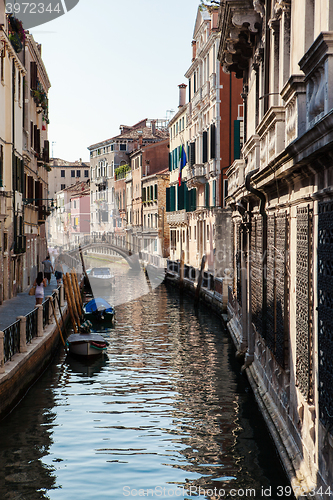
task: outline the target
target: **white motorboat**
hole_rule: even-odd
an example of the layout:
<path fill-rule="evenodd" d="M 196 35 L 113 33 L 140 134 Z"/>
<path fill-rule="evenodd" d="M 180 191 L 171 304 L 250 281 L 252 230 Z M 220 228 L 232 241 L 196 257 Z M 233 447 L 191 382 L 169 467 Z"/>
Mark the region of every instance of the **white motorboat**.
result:
<path fill-rule="evenodd" d="M 91 287 L 97 286 L 98 287 L 107 288 L 112 286 L 115 282 L 115 276 L 111 273 L 110 269 L 105 267 L 100 267 L 102 268 L 92 268 L 89 273 L 88 277 L 90 284 Z"/>
<path fill-rule="evenodd" d="M 67 342 L 69 349 L 70 354 L 77 356 L 88 357 L 92 357 L 97 356 L 107 349 L 108 343 L 101 335 L 93 333 L 75 333 L 68 336 Z"/>

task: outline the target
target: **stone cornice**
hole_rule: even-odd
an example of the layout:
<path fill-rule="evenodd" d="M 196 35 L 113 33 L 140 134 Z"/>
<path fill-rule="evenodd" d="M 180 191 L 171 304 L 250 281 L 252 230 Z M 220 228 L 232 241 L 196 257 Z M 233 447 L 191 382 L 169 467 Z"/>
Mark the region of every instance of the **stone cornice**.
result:
<path fill-rule="evenodd" d="M 256 147 L 259 147 L 260 143 L 260 139 L 259 135 L 255 134 L 251 136 L 247 142 L 243 145 L 242 152 L 245 157 Z"/>
<path fill-rule="evenodd" d="M 256 129 L 256 131 L 261 137 L 270 127 L 270 126 L 278 121 L 284 121 L 285 117 L 285 107 L 279 106 L 272 106 L 268 111 L 263 118 L 263 119 Z"/>
<path fill-rule="evenodd" d="M 21 73 L 25 76 L 27 72 L 23 64 L 19 58 L 10 41 L 6 33 L 0 28 L 0 45 L 2 41 L 3 43 L 5 48 L 8 52 L 10 56 L 14 59 L 16 67 L 20 70 Z"/>
<path fill-rule="evenodd" d="M 257 10 L 254 9 L 252 0 L 225 0 L 225 3 L 221 6 L 220 17 L 221 40 L 219 50 L 218 57 L 226 72 L 235 70 L 236 76 L 240 77 L 246 67 L 248 61 L 251 56 L 252 46 L 250 40 L 250 35 L 258 32 L 259 25 L 262 25 L 262 16 L 259 7 L 263 7 L 260 2 L 256 2 Z"/>
<path fill-rule="evenodd" d="M 315 68 L 321 65 L 324 59 L 329 55 L 333 55 L 333 32 L 321 32 L 317 39 L 313 43 L 309 49 L 299 62 L 300 69 L 305 72 L 306 78 L 313 72 Z"/>
<path fill-rule="evenodd" d="M 285 102 L 288 102 L 290 98 L 294 96 L 295 94 L 304 93 L 306 92 L 306 89 L 304 79 L 304 75 L 299 74 L 301 75 L 291 75 L 283 88 L 280 93 L 282 98 Z"/>
<path fill-rule="evenodd" d="M 328 114 L 313 127 L 293 142 L 279 155 L 263 169 L 258 172 L 253 178 L 253 182 L 258 187 L 262 189 L 266 185 L 273 181 L 283 176 L 284 177 L 291 175 L 294 170 L 301 168 L 305 168 L 313 162 L 319 157 L 332 149 L 333 141 L 333 110 Z"/>

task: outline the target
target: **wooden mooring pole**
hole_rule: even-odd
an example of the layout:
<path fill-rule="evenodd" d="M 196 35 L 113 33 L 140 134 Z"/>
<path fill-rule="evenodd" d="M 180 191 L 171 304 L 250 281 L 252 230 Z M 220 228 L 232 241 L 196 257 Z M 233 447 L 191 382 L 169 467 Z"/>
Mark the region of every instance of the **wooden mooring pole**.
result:
<path fill-rule="evenodd" d="M 201 266 L 198 278 L 198 281 L 195 293 L 194 303 L 195 307 L 197 307 L 199 303 L 201 286 L 202 284 L 202 279 L 203 271 L 205 266 L 206 260 L 206 255 L 203 255 L 201 263 Z"/>

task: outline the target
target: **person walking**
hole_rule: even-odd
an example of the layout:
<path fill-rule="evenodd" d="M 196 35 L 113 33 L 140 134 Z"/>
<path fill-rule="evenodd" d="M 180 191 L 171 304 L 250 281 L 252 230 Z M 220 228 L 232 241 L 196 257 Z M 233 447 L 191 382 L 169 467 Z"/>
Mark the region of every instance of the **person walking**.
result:
<path fill-rule="evenodd" d="M 62 280 L 63 270 L 62 261 L 61 256 L 59 256 L 55 264 L 55 276 L 57 280 L 57 285 L 60 285 Z"/>
<path fill-rule="evenodd" d="M 47 281 L 46 278 L 43 278 L 43 273 L 39 272 L 36 279 L 34 283 L 35 289 L 35 291 L 36 305 L 41 304 L 42 304 L 44 297 L 44 289 L 47 285 Z"/>
<path fill-rule="evenodd" d="M 48 281 L 48 284 L 50 284 L 51 279 L 51 275 L 54 271 L 50 258 L 50 257 L 49 253 L 46 258 L 42 263 L 44 266 L 44 279 L 45 277 Z"/>

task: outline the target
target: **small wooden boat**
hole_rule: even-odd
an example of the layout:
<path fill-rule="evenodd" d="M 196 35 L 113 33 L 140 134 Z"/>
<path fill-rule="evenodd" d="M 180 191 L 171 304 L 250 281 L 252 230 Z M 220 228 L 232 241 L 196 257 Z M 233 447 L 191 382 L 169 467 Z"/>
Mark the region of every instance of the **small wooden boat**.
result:
<path fill-rule="evenodd" d="M 70 335 L 67 340 L 68 345 L 70 354 L 77 356 L 88 357 L 92 357 L 97 356 L 107 349 L 108 343 L 102 336 L 94 333 L 76 333 Z"/>
<path fill-rule="evenodd" d="M 89 273 L 87 273 L 91 288 L 92 287 L 111 288 L 113 284 L 114 286 L 115 281 L 115 277 L 111 272 L 109 268 L 92 268 Z"/>
<path fill-rule="evenodd" d="M 85 320 L 89 320 L 93 323 L 111 323 L 115 314 L 115 310 L 105 299 L 101 298 L 94 298 L 84 305 L 83 308 Z"/>

